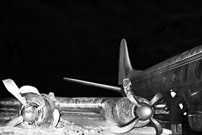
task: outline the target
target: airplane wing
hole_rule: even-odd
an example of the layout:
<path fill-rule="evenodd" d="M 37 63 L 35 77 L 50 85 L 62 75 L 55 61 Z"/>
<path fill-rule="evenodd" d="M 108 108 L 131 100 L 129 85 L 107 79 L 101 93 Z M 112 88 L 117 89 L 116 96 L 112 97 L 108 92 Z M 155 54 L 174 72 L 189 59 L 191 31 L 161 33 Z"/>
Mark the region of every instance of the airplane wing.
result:
<path fill-rule="evenodd" d="M 6 122 L 13 118 L 18 117 L 18 109 L 20 109 L 20 103 L 17 99 L 13 98 L 6 98 L 8 99 L 0 100 L 0 132 L 3 134 L 21 135 L 27 135 L 27 134 L 31 135 L 35 134 L 48 135 L 46 134 L 53 135 L 57 134 L 61 135 L 65 135 L 70 134 L 79 135 L 83 134 L 84 135 L 113 135 L 113 133 L 107 132 L 107 130 L 110 126 L 114 126 L 113 124 L 107 121 L 103 118 L 99 112 L 94 109 L 90 110 L 90 109 L 68 109 L 61 111 L 61 117 L 58 124 L 56 128 L 50 128 L 38 127 L 26 128 L 22 126 L 24 125 L 20 125 L 16 127 L 4 126 Z M 144 126 L 146 127 L 139 128 L 135 128 L 129 132 L 123 134 L 126 135 L 142 134 L 147 135 L 155 135 L 156 133 L 154 127 L 150 126 Z M 171 134 L 171 131 L 167 129 L 163 128 L 163 131 L 161 135 L 167 135 Z"/>
<path fill-rule="evenodd" d="M 114 91 L 119 92 L 121 92 L 121 88 L 119 87 L 107 85 L 98 83 L 94 83 L 94 82 L 87 81 L 76 79 L 64 77 L 63 79 L 66 81 L 69 81 L 78 83 L 91 86 L 102 88 Z"/>

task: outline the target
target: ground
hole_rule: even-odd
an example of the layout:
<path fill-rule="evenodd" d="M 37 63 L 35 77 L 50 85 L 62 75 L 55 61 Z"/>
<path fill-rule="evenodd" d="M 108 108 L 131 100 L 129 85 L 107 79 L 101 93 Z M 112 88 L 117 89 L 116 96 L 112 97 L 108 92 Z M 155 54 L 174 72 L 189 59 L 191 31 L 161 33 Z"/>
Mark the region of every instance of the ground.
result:
<path fill-rule="evenodd" d="M 36 127 L 36 128 L 23 129 L 20 127 L 0 127 L 0 135 L 47 135 L 47 134 L 52 135 L 113 135 L 113 134 L 106 131 L 107 129 L 111 124 L 102 119 L 99 115 L 93 117 L 89 116 L 90 117 L 86 116 L 86 117 L 76 115 L 68 114 L 63 114 L 61 117 L 60 121 L 56 128 L 40 128 Z M 155 135 L 155 129 L 152 127 L 144 127 L 142 128 L 136 128 L 131 131 L 127 133 L 124 134 L 126 135 Z M 163 129 L 163 134 L 161 135 L 168 135 L 170 132 L 171 131 L 167 129 Z"/>

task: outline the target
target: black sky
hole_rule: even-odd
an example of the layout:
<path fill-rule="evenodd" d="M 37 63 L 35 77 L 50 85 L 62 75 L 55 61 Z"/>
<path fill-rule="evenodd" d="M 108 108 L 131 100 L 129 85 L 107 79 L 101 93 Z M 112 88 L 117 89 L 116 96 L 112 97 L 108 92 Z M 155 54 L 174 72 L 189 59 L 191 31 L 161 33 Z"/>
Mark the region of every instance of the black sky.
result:
<path fill-rule="evenodd" d="M 26 84 L 35 86 L 42 92 L 47 93 L 52 90 L 56 96 L 121 96 L 118 93 L 68 82 L 61 80 L 64 76 L 113 85 L 117 86 L 118 74 L 119 44 L 123 37 L 127 40 L 131 62 L 135 69 L 143 70 L 168 58 L 192 48 L 202 43 L 202 6 L 200 1 L 178 0 L 179 1 L 147 0 L 136 1 L 130 0 L 115 0 L 111 1 L 107 0 L 89 0 L 85 1 L 81 0 L 0 0 L 0 62 L 1 60 L 0 73 L 1 79 L 11 78 L 17 83 L 19 87 Z M 1 83 L 2 96 L 10 96 Z"/>

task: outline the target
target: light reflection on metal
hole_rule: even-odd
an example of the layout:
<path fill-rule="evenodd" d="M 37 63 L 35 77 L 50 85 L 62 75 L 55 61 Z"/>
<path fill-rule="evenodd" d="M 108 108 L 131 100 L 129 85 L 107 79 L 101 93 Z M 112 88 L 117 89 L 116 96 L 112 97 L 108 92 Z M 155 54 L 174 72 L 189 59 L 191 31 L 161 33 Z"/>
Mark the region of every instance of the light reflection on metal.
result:
<path fill-rule="evenodd" d="M 154 107 L 156 108 L 162 108 L 166 107 L 166 104 L 159 104 Z"/>
<path fill-rule="evenodd" d="M 86 81 L 76 79 L 64 77 L 63 79 L 67 81 L 70 81 L 79 83 L 91 86 L 95 86 L 100 88 L 104 88 L 110 90 L 118 92 L 121 92 L 121 88 L 119 87 L 112 86 L 103 84 L 97 83 Z"/>
<path fill-rule="evenodd" d="M 91 112 L 91 111 L 95 112 L 95 111 L 99 113 L 100 108 L 104 107 L 103 106 L 103 103 L 104 101 L 110 99 L 108 98 L 92 98 L 94 97 L 90 98 L 80 97 L 76 98 L 60 97 L 55 97 L 56 101 L 55 103 L 55 107 L 62 113 L 66 111 L 77 111 L 75 110 L 82 112 L 82 111 L 84 112 L 86 111 Z"/>
<path fill-rule="evenodd" d="M 198 92 L 194 92 L 189 96 L 194 96 L 194 95 L 198 94 Z"/>
<path fill-rule="evenodd" d="M 139 75 L 146 74 L 147 74 L 156 70 L 158 70 L 169 66 L 174 64 L 175 63 L 179 62 L 194 56 L 197 55 L 201 54 L 202 52 L 202 45 L 200 46 L 198 46 L 181 54 L 178 55 L 164 61 L 150 68 L 139 74 Z"/>

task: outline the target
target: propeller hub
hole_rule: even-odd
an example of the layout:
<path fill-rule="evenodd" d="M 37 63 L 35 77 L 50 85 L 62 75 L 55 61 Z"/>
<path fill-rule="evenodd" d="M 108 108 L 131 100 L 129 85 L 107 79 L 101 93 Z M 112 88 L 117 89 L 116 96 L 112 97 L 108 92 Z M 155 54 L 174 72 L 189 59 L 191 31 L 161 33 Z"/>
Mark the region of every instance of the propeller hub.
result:
<path fill-rule="evenodd" d="M 38 117 L 38 111 L 36 107 L 34 106 L 26 106 L 24 107 L 23 107 L 22 111 L 21 111 L 23 119 L 24 119 L 24 121 L 31 123 L 35 121 Z"/>
<path fill-rule="evenodd" d="M 150 106 L 146 104 L 142 104 L 141 106 L 137 108 L 136 112 L 137 116 L 141 117 L 140 118 L 145 120 L 150 118 L 153 114 L 153 110 Z"/>

